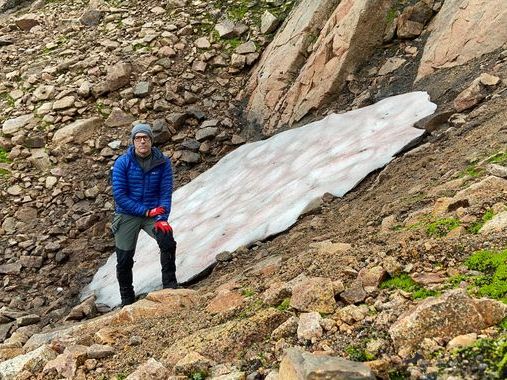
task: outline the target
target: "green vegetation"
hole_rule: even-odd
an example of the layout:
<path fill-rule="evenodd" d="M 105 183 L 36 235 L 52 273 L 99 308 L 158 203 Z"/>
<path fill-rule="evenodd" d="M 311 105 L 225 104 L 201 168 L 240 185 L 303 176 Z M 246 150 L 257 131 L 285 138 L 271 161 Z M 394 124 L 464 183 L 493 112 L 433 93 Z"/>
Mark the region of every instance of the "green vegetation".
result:
<path fill-rule="evenodd" d="M 15 105 L 15 101 L 9 93 L 3 92 L 4 93 L 0 93 L 0 99 L 6 102 L 9 108 L 10 107 L 14 107 Z"/>
<path fill-rule="evenodd" d="M 240 319 L 244 319 L 250 317 L 260 310 L 261 309 L 263 305 L 262 300 L 258 299 L 253 301 L 252 301 L 239 313 L 238 318 Z"/>
<path fill-rule="evenodd" d="M 9 175 L 11 173 L 8 170 L 0 168 L 0 177 L 5 177 Z"/>
<path fill-rule="evenodd" d="M 426 233 L 431 237 L 443 237 L 447 235 L 451 231 L 456 228 L 460 226 L 460 221 L 455 218 L 443 218 L 445 219 L 440 219 L 430 223 L 426 227 Z"/>
<path fill-rule="evenodd" d="M 409 374 L 404 371 L 397 369 L 398 370 L 393 370 L 388 373 L 389 379 L 390 380 L 405 380 L 410 378 Z"/>
<path fill-rule="evenodd" d="M 192 380 L 204 380 L 209 375 L 205 372 L 203 371 L 200 371 L 192 373 L 189 377 Z"/>
<path fill-rule="evenodd" d="M 487 338 L 485 339 L 480 339 L 472 346 L 463 348 L 456 351 L 453 355 L 460 362 L 467 360 L 471 362 L 479 361 L 487 364 L 488 368 L 483 378 L 496 378 L 503 379 L 507 378 L 507 335 L 503 335 L 496 339 Z"/>
<path fill-rule="evenodd" d="M 474 178 L 478 177 L 482 174 L 483 170 L 479 168 L 478 168 L 476 163 L 470 163 L 462 172 L 461 171 L 459 176 L 462 177 L 468 176 Z"/>
<path fill-rule="evenodd" d="M 239 38 L 232 38 L 224 41 L 228 46 L 229 49 L 233 50 L 235 49 L 244 42 Z"/>
<path fill-rule="evenodd" d="M 280 311 L 287 311 L 290 306 L 290 298 L 286 298 L 275 308 Z"/>
<path fill-rule="evenodd" d="M 351 345 L 347 347 L 346 347 L 345 351 L 348 355 L 350 359 L 350 360 L 363 362 L 365 361 L 369 361 L 375 359 L 375 356 L 371 354 L 366 352 L 363 348 L 357 345 Z"/>
<path fill-rule="evenodd" d="M 492 163 L 502 165 L 506 163 L 507 163 L 507 152 L 499 152 L 495 154 L 487 159 L 487 161 L 488 163 Z"/>
<path fill-rule="evenodd" d="M 240 21 L 245 17 L 248 11 L 248 7 L 246 3 L 243 3 L 239 2 L 239 4 L 237 4 L 228 10 L 228 14 L 231 19 L 231 20 Z"/>
<path fill-rule="evenodd" d="M 494 214 L 493 210 L 489 209 L 488 209 L 481 218 L 481 219 L 471 224 L 467 229 L 468 232 L 473 234 L 477 234 L 481 228 L 482 228 L 485 223 L 493 218 Z"/>
<path fill-rule="evenodd" d="M 245 288 L 241 290 L 241 294 L 245 297 L 253 297 L 251 296 L 255 295 L 255 291 L 249 288 Z"/>
<path fill-rule="evenodd" d="M 9 163 L 10 161 L 8 157 L 8 152 L 2 148 L 0 146 L 0 163 Z"/>
<path fill-rule="evenodd" d="M 408 292 L 412 293 L 412 299 L 421 299 L 433 296 L 439 295 L 439 292 L 432 290 L 427 289 L 418 284 L 409 276 L 405 273 L 398 276 L 390 278 L 384 281 L 380 286 L 381 289 L 399 289 Z"/>
<path fill-rule="evenodd" d="M 96 109 L 99 114 L 103 117 L 108 117 L 111 112 L 111 111 L 104 103 L 100 102 L 96 102 Z"/>
<path fill-rule="evenodd" d="M 485 296 L 500 300 L 507 303 L 507 249 L 499 252 L 485 250 L 479 251 L 470 256 L 465 263 L 469 269 L 483 272 L 483 275 L 471 277 L 472 286 L 470 287 L 470 291 L 480 296 Z"/>
<path fill-rule="evenodd" d="M 387 25 L 390 25 L 395 19 L 397 15 L 397 11 L 395 8 L 391 8 L 388 12 L 386 16 L 386 21 Z"/>

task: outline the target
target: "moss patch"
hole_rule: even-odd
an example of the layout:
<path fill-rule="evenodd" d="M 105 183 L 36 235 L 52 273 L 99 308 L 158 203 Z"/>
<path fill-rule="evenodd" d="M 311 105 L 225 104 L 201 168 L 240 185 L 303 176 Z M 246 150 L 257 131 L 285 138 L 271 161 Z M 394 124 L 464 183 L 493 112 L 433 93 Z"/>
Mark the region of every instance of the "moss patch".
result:
<path fill-rule="evenodd" d="M 480 220 L 471 224 L 467 229 L 468 232 L 473 234 L 477 234 L 481 228 L 482 228 L 485 223 L 493 218 L 494 214 L 493 210 L 489 209 L 483 215 Z"/>
<path fill-rule="evenodd" d="M 479 251 L 470 256 L 465 263 L 469 269 L 483 272 L 483 274 L 471 278 L 472 285 L 470 290 L 480 296 L 485 296 L 501 300 L 507 303 L 507 249 L 499 252 L 485 250 Z"/>
<path fill-rule="evenodd" d="M 380 286 L 381 289 L 399 289 L 408 292 L 412 293 L 412 299 L 421 299 L 426 298 L 431 296 L 435 296 L 439 295 L 439 292 L 432 290 L 427 289 L 423 287 L 414 281 L 411 277 L 406 274 L 400 274 L 402 275 L 385 280 Z"/>
<path fill-rule="evenodd" d="M 477 361 L 485 363 L 488 365 L 483 378 L 490 378 L 503 379 L 507 378 L 507 336 L 505 334 L 496 339 L 479 339 L 473 346 L 461 349 L 455 352 L 454 355 L 458 362 L 462 362 L 466 360 L 470 362 L 475 362 Z"/>
<path fill-rule="evenodd" d="M 440 219 L 430 223 L 426 227 L 426 233 L 431 237 L 443 237 L 447 235 L 451 231 L 456 228 L 460 226 L 460 221 L 455 218 L 443 218 L 445 219 Z"/>
<path fill-rule="evenodd" d="M 8 157 L 8 152 L 2 148 L 0 146 L 0 163 L 9 163 L 10 161 Z"/>

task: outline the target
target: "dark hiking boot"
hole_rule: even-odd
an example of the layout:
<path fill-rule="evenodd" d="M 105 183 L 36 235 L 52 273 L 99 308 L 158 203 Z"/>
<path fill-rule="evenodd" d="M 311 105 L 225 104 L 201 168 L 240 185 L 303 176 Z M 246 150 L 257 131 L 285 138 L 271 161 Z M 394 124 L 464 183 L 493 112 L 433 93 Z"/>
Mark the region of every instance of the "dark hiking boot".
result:
<path fill-rule="evenodd" d="M 121 305 L 122 307 L 128 305 L 132 304 L 136 301 L 134 292 L 133 287 L 120 287 Z"/>
<path fill-rule="evenodd" d="M 177 289 L 178 287 L 177 281 L 169 281 L 171 282 L 163 283 L 163 289 Z"/>

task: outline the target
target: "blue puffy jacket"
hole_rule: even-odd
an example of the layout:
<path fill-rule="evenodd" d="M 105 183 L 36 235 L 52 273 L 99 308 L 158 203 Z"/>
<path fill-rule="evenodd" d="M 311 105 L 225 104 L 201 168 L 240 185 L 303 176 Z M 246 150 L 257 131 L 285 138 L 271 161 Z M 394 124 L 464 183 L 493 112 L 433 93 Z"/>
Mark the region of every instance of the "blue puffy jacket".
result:
<path fill-rule="evenodd" d="M 148 210 L 160 206 L 165 207 L 166 213 L 156 217 L 156 220 L 167 220 L 171 209 L 171 205 L 173 185 L 173 174 L 170 159 L 162 154 L 160 150 L 156 148 L 152 148 L 153 159 L 151 167 L 145 173 L 137 161 L 135 154 L 134 147 L 130 146 L 128 150 L 116 160 L 113 167 L 112 176 L 113 197 L 116 205 L 115 209 L 117 213 L 126 214 L 136 216 L 144 216 Z"/>

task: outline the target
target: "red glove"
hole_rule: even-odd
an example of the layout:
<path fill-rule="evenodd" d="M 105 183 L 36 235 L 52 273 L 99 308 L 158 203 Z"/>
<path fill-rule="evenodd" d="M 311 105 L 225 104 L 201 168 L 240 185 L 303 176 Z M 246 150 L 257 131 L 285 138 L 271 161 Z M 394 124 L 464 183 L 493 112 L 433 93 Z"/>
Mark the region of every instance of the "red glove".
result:
<path fill-rule="evenodd" d="M 160 206 L 155 208 L 154 208 L 148 211 L 147 214 L 148 217 L 154 217 L 165 213 L 165 208 Z"/>
<path fill-rule="evenodd" d="M 156 231 L 158 231 L 163 233 L 166 234 L 171 231 L 172 231 L 172 227 L 170 225 L 167 221 L 157 221 L 154 225 L 155 232 Z"/>

